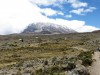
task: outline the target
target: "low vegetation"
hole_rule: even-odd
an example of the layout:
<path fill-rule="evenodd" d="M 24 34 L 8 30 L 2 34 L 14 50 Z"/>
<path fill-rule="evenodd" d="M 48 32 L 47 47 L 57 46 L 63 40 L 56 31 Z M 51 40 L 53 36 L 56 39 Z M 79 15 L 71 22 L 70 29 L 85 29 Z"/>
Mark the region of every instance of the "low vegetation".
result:
<path fill-rule="evenodd" d="M 79 55 L 79 59 L 82 60 L 82 64 L 85 66 L 91 66 L 93 61 L 92 58 L 93 51 L 87 51 L 85 52 L 81 52 Z"/>
<path fill-rule="evenodd" d="M 7 74 L 14 75 L 74 75 L 89 75 L 87 68 L 89 65 L 90 67 L 93 61 L 92 56 L 95 50 L 99 47 L 100 41 L 100 33 L 83 33 L 81 34 L 66 34 L 48 35 L 41 35 L 25 34 L 0 36 L 0 74 L 3 75 L 9 75 Z M 24 41 L 21 41 L 22 39 Z M 20 38 L 21 40 L 19 40 Z"/>

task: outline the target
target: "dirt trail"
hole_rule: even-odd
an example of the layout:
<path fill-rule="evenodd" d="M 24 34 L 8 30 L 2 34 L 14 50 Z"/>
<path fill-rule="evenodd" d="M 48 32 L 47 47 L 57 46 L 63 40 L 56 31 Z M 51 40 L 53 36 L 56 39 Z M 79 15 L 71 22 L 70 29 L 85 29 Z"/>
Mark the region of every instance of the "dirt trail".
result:
<path fill-rule="evenodd" d="M 100 51 L 99 53 L 98 51 L 94 53 L 93 58 L 94 60 L 95 58 L 95 60 L 92 65 L 90 69 L 90 75 L 100 75 Z"/>

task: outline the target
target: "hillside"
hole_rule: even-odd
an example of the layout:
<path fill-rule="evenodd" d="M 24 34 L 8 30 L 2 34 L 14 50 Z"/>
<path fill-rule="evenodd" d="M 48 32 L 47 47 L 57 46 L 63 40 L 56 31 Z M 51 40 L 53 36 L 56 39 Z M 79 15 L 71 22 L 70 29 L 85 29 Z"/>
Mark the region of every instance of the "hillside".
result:
<path fill-rule="evenodd" d="M 96 30 L 92 32 L 99 33 L 100 33 L 100 30 Z"/>

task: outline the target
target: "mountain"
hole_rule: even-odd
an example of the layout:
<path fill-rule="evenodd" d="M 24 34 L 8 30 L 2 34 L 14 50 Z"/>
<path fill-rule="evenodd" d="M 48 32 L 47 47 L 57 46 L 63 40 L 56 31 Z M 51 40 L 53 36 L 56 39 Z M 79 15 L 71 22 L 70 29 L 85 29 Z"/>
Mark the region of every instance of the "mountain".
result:
<path fill-rule="evenodd" d="M 27 29 L 23 29 L 25 30 L 21 33 L 28 33 L 41 34 L 65 34 L 72 33 L 76 33 L 76 31 L 67 27 L 66 25 L 66 27 L 62 25 L 55 24 L 51 23 L 31 23 L 33 24 L 29 24 L 26 28 Z"/>
<path fill-rule="evenodd" d="M 94 30 L 96 31 L 92 31 L 98 33 L 99 32 L 100 34 L 100 30 Z"/>

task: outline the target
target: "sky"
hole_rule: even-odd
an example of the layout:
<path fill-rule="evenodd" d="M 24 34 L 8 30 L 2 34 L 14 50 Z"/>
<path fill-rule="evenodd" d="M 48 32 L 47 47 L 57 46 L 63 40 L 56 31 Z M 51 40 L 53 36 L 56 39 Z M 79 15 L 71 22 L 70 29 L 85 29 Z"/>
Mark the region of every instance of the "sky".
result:
<path fill-rule="evenodd" d="M 66 26 L 77 31 L 78 32 L 90 32 L 95 30 L 99 30 L 100 28 L 100 4 L 100 0 L 0 0 L 0 35 L 3 35 L 15 33 L 19 33 L 23 31 L 29 24 L 33 23 L 42 22 L 58 24 L 63 26 L 66 27 Z"/>

